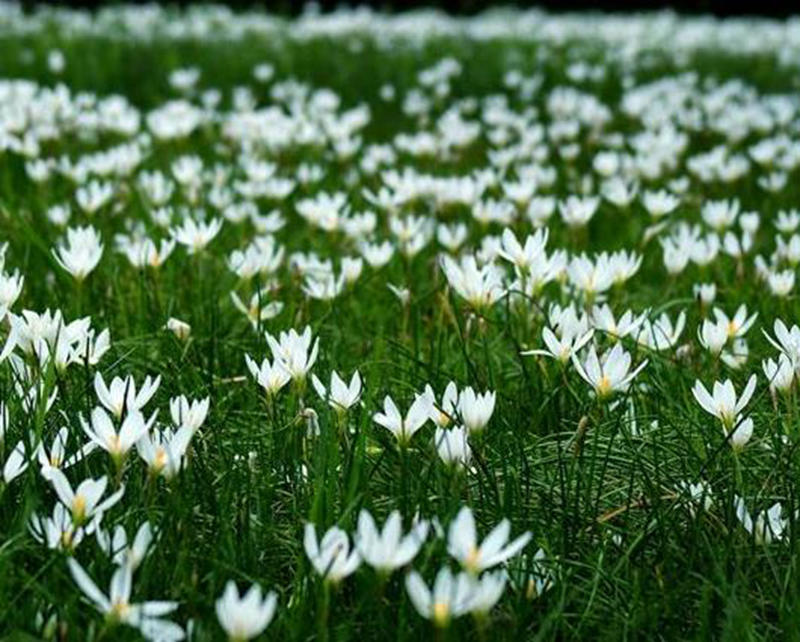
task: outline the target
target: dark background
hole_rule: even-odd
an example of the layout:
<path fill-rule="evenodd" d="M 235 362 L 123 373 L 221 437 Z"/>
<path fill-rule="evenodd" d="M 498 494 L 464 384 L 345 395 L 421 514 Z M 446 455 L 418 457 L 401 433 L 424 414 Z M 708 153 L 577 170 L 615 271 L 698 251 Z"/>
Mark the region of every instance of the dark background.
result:
<path fill-rule="evenodd" d="M 722 17 L 750 15 L 776 17 L 781 18 L 800 14 L 800 0 L 770 0 L 743 2 L 732 0 L 675 0 L 671 2 L 654 0 L 545 0 L 533 3 L 513 2 L 489 2 L 485 0 L 370 0 L 343 3 L 339 0 L 318 0 L 314 3 L 326 12 L 344 4 L 350 6 L 368 5 L 379 10 L 395 11 L 414 8 L 438 8 L 455 14 L 473 14 L 494 6 L 540 7 L 552 11 L 613 11 L 626 12 L 670 9 L 678 12 L 695 14 L 706 13 Z M 215 0 L 220 4 L 224 4 L 236 9 L 264 8 L 281 13 L 295 14 L 301 11 L 306 3 L 289 0 L 279 0 L 275 2 L 254 2 L 250 0 Z M 115 3 L 94 2 L 89 0 L 73 0 L 49 3 L 63 6 L 86 7 L 91 8 Z M 182 6 L 193 2 L 174 1 L 165 4 Z M 23 1 L 22 5 L 31 6 L 35 4 Z"/>

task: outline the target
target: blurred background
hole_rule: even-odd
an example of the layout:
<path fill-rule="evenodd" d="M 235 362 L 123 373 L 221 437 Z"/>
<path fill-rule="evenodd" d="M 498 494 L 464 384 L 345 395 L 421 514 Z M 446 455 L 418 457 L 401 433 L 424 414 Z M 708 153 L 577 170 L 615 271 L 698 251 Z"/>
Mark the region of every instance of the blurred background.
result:
<path fill-rule="evenodd" d="M 744 2 L 735 0 L 674 0 L 670 2 L 655 0 L 545 0 L 534 3 L 510 2 L 491 2 L 484 0 L 368 0 L 344 3 L 340 0 L 317 0 L 313 4 L 323 11 L 330 11 L 342 6 L 370 6 L 377 10 L 396 11 L 407 9 L 436 8 L 455 14 L 473 14 L 494 7 L 518 7 L 523 8 L 540 7 L 549 11 L 617 11 L 621 12 L 663 10 L 667 9 L 683 13 L 705 13 L 722 17 L 754 15 L 782 18 L 800 14 L 800 0 L 770 0 Z M 223 4 L 237 9 L 264 8 L 277 13 L 295 14 L 303 11 L 310 3 L 287 0 L 265 2 L 254 2 L 250 0 L 212 0 L 212 3 Z M 95 7 L 119 2 L 100 2 L 85 0 L 64 0 L 47 3 L 56 5 L 80 7 Z M 196 4 L 202 0 L 179 0 L 160 4 L 177 5 Z M 34 4 L 23 0 L 22 5 Z"/>

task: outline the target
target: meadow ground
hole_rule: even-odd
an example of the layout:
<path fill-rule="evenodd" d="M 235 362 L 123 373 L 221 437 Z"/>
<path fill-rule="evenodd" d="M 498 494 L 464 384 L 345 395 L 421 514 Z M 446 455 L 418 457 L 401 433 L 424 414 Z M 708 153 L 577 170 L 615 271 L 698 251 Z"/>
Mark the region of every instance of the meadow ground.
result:
<path fill-rule="evenodd" d="M 272 639 L 276 640 L 795 639 L 799 631 L 798 530 L 800 334 L 795 279 L 800 256 L 800 32 L 796 21 L 727 20 L 670 15 L 565 15 L 504 11 L 457 19 L 430 12 L 390 15 L 353 11 L 291 19 L 207 7 L 178 11 L 118 6 L 94 13 L 3 5 L 0 12 L 0 631 L 14 639 L 85 640 Z"/>

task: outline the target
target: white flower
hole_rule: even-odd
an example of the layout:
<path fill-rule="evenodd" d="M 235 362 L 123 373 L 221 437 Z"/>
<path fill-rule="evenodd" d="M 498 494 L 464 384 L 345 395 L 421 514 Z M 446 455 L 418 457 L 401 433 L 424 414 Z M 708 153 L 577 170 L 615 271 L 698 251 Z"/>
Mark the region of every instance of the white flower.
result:
<path fill-rule="evenodd" d="M 179 340 L 184 341 L 188 338 L 191 332 L 191 326 L 187 323 L 174 317 L 170 317 L 165 325 L 165 328 L 173 333 Z"/>
<path fill-rule="evenodd" d="M 540 228 L 535 234 L 527 236 L 524 246 L 520 244 L 511 229 L 506 228 L 502 235 L 502 248 L 499 253 L 501 257 L 507 260 L 524 273 L 528 272 L 536 262 L 545 259 L 545 248 L 549 233 L 547 228 Z"/>
<path fill-rule="evenodd" d="M 652 217 L 657 219 L 675 210 L 680 203 L 680 198 L 664 190 L 661 190 L 656 192 L 650 191 L 643 192 L 641 199 L 645 208 Z"/>
<path fill-rule="evenodd" d="M 458 411 L 464 425 L 471 433 L 477 433 L 482 431 L 488 424 L 494 411 L 496 399 L 496 395 L 494 391 L 488 391 L 482 394 L 475 392 L 471 387 L 467 387 L 459 394 Z"/>
<path fill-rule="evenodd" d="M 472 454 L 470 447 L 467 440 L 468 432 L 464 427 L 458 426 L 448 429 L 442 428 L 437 426 L 434 437 L 434 441 L 439 457 L 445 464 L 459 466 L 463 467 L 469 464 Z"/>
<path fill-rule="evenodd" d="M 742 498 L 737 495 L 733 500 L 737 518 L 748 533 L 753 536 L 756 542 L 760 544 L 769 544 L 774 541 L 781 540 L 788 525 L 788 520 L 782 517 L 782 505 L 778 501 L 768 509 L 757 514 L 754 520 L 748 511 Z"/>
<path fill-rule="evenodd" d="M 721 309 L 715 308 L 713 312 L 717 321 L 717 325 L 725 325 L 727 333 L 729 339 L 743 337 L 753 324 L 758 316 L 757 313 L 747 318 L 747 307 L 743 303 L 737 310 L 733 318 L 729 318 Z"/>
<path fill-rule="evenodd" d="M 459 617 L 469 611 L 469 600 L 472 586 L 467 574 L 463 573 L 454 576 L 448 567 L 444 566 L 439 570 L 431 591 L 417 571 L 411 571 L 406 577 L 406 589 L 412 603 L 419 614 L 426 619 L 432 620 L 435 626 L 443 628 L 449 625 L 451 619 Z"/>
<path fill-rule="evenodd" d="M 756 387 L 757 377 L 754 373 L 749 379 L 742 394 L 738 399 L 732 382 L 728 379 L 723 384 L 715 380 L 711 394 L 700 381 L 696 380 L 692 390 L 694 396 L 698 403 L 705 411 L 719 419 L 729 431 L 733 426 L 735 419 L 751 399 Z"/>
<path fill-rule="evenodd" d="M 426 395 L 418 395 L 413 402 L 404 418 L 389 395 L 384 398 L 384 411 L 373 414 L 373 421 L 392 432 L 402 446 L 407 445 L 413 436 L 426 422 L 430 417 L 431 399 Z"/>
<path fill-rule="evenodd" d="M 473 514 L 470 508 L 465 506 L 459 512 L 448 528 L 448 540 L 447 549 L 449 554 L 461 563 L 469 573 L 476 574 L 502 563 L 521 552 L 532 536 L 527 531 L 509 543 L 510 523 L 508 519 L 504 519 L 487 535 L 482 544 L 478 545 L 476 525 Z"/>
<path fill-rule="evenodd" d="M 190 401 L 184 394 L 170 399 L 170 407 L 171 419 L 176 427 L 187 427 L 194 433 L 202 426 L 206 419 L 208 413 L 210 402 L 210 397 Z"/>
<path fill-rule="evenodd" d="M 53 254 L 60 266 L 80 282 L 95 269 L 103 254 L 103 246 L 100 235 L 91 225 L 85 227 L 71 228 L 67 229 L 67 239 L 53 250 Z"/>
<path fill-rule="evenodd" d="M 93 215 L 111 200 L 114 194 L 114 187 L 111 183 L 92 180 L 87 184 L 78 188 L 75 194 L 76 200 L 81 209 L 89 215 Z"/>
<path fill-rule="evenodd" d="M 443 394 L 441 404 L 437 403 L 435 394 L 431 386 L 427 384 L 423 394 L 427 395 L 431 401 L 430 410 L 430 418 L 439 428 L 445 428 L 451 425 L 458 413 L 458 400 L 459 394 L 455 383 L 451 380 L 447 385 Z"/>
<path fill-rule="evenodd" d="M 608 290 L 615 283 L 615 273 L 608 255 L 603 253 L 599 255 L 593 260 L 584 254 L 572 257 L 567 267 L 567 274 L 569 281 L 589 299 Z"/>
<path fill-rule="evenodd" d="M 795 284 L 795 271 L 791 269 L 780 271 L 770 271 L 767 276 L 767 282 L 771 292 L 778 297 L 785 297 L 789 295 L 793 289 Z"/>
<path fill-rule="evenodd" d="M 161 381 L 160 375 L 153 379 L 148 375 L 138 392 L 135 381 L 132 376 L 128 376 L 124 379 L 115 376 L 108 387 L 99 371 L 95 376 L 94 383 L 95 392 L 101 404 L 113 414 L 115 418 L 120 419 L 124 412 L 141 411 L 157 391 Z"/>
<path fill-rule="evenodd" d="M 790 388 L 794 379 L 794 369 L 792 364 L 788 357 L 784 354 L 780 353 L 777 362 L 771 359 L 767 359 L 762 362 L 762 368 L 769 385 L 771 391 L 787 392 Z"/>
<path fill-rule="evenodd" d="M 598 197 L 581 197 L 572 195 L 563 201 L 559 201 L 558 208 L 564 222 L 571 227 L 580 227 L 586 225 L 594 215 L 598 207 L 600 200 Z"/>
<path fill-rule="evenodd" d="M 273 396 L 287 384 L 291 379 L 291 375 L 281 361 L 276 358 L 271 365 L 268 359 L 264 359 L 259 366 L 249 355 L 245 354 L 245 359 L 248 369 L 258 384 L 266 391 L 269 396 Z"/>
<path fill-rule="evenodd" d="M 754 425 L 752 418 L 738 415 L 733 424 L 733 428 L 729 433 L 723 425 L 723 430 L 733 450 L 738 451 L 743 449 L 752 437 Z"/>
<path fill-rule="evenodd" d="M 676 345 L 685 327 L 686 321 L 686 314 L 682 311 L 678 316 L 674 325 L 666 313 L 662 313 L 659 318 L 652 322 L 645 320 L 640 330 L 636 336 L 638 342 L 651 350 L 660 351 L 672 348 Z"/>
<path fill-rule="evenodd" d="M 713 355 L 719 355 L 729 339 L 729 328 L 725 320 L 719 320 L 715 323 L 706 319 L 698 329 L 698 339 L 701 345 Z"/>
<path fill-rule="evenodd" d="M 85 421 L 81 416 L 80 422 L 84 431 L 91 441 L 110 454 L 113 459 L 118 462 L 125 457 L 131 448 L 149 429 L 155 420 L 155 414 L 147 423 L 139 410 L 132 410 L 127 413 L 119 430 L 115 430 L 112 420 L 103 408 L 97 407 L 91 413 L 90 422 Z"/>
<path fill-rule="evenodd" d="M 215 608 L 218 621 L 231 640 L 238 642 L 244 642 L 260 635 L 272 621 L 277 607 L 277 594 L 273 591 L 262 597 L 262 590 L 258 584 L 253 584 L 241 598 L 234 582 L 228 581 L 222 595 L 215 603 Z"/>
<path fill-rule="evenodd" d="M 111 558 L 115 565 L 120 566 L 125 564 L 130 566 L 133 572 L 137 569 L 148 552 L 153 539 L 153 532 L 150 522 L 146 521 L 141 524 L 134 537 L 133 542 L 129 544 L 127 534 L 124 527 L 118 524 L 114 529 L 112 534 L 101 528 L 96 528 L 95 537 L 102 551 Z"/>
<path fill-rule="evenodd" d="M 525 592 L 527 599 L 533 599 L 541 595 L 553 587 L 554 583 L 554 574 L 544 562 L 546 555 L 545 551 L 540 547 L 534 555 L 532 561 L 532 570 L 528 576 L 525 586 Z"/>
<path fill-rule="evenodd" d="M 279 360 L 294 381 L 304 381 L 308 373 L 316 361 L 318 354 L 319 342 L 318 338 L 312 342 L 312 334 L 310 326 L 306 326 L 302 334 L 298 334 L 293 328 L 286 332 L 281 332 L 277 341 L 270 333 L 265 334 L 274 359 Z"/>
<path fill-rule="evenodd" d="M 702 283 L 693 285 L 693 291 L 694 297 L 700 301 L 704 305 L 710 305 L 716 299 L 716 284 L 712 283 L 708 283 L 704 284 Z"/>
<path fill-rule="evenodd" d="M 585 362 L 581 364 L 573 354 L 573 363 L 579 375 L 592 386 L 599 399 L 605 399 L 618 391 L 626 392 L 632 381 L 647 364 L 647 360 L 643 361 L 637 368 L 631 371 L 631 355 L 624 350 L 621 343 L 616 343 L 610 350 L 603 354 L 602 359 L 598 358 L 595 348 L 591 346 Z"/>
<path fill-rule="evenodd" d="M 184 464 L 184 456 L 194 433 L 191 427 L 184 425 L 175 431 L 168 429 L 147 432 L 137 441 L 136 446 L 138 454 L 147 465 L 151 475 L 156 476 L 161 475 L 170 480 L 180 471 Z"/>
<path fill-rule="evenodd" d="M 184 639 L 185 635 L 183 629 L 176 624 L 161 617 L 175 611 L 179 605 L 175 602 L 163 601 L 154 601 L 131 604 L 130 599 L 132 591 L 132 568 L 126 564 L 117 568 L 111 580 L 108 597 L 100 590 L 78 562 L 70 557 L 67 562 L 74 581 L 96 609 L 107 618 L 110 622 L 124 624 L 138 629 L 146 639 L 162 642 L 172 642 Z"/>
<path fill-rule="evenodd" d="M 796 371 L 800 370 L 800 328 L 794 324 L 789 330 L 782 320 L 776 319 L 773 326 L 775 337 L 774 339 L 764 332 L 766 338 L 791 361 Z"/>
<path fill-rule="evenodd" d="M 411 294 L 409 289 L 404 287 L 399 287 L 394 285 L 390 283 L 387 283 L 387 287 L 395 296 L 401 303 L 404 307 L 409 304 Z"/>
<path fill-rule="evenodd" d="M 101 502 L 100 500 L 107 488 L 107 480 L 106 476 L 96 479 L 86 479 L 79 484 L 74 491 L 61 470 L 54 468 L 51 472 L 50 480 L 59 499 L 70 511 L 75 525 L 83 525 L 94 517 L 104 512 L 115 504 L 121 499 L 124 492 L 124 486 Z"/>
<path fill-rule="evenodd" d="M 159 247 L 149 238 L 130 237 L 118 234 L 115 238 L 118 250 L 125 255 L 132 266 L 138 269 L 143 269 L 148 267 L 157 268 L 161 267 L 171 254 L 175 246 L 175 241 L 171 239 L 162 240 Z"/>
<path fill-rule="evenodd" d="M 20 440 L 14 447 L 6 460 L 3 469 L 3 479 L 7 485 L 22 474 L 28 468 L 29 462 L 27 455 L 24 441 Z"/>
<path fill-rule="evenodd" d="M 704 204 L 701 212 L 703 220 L 710 227 L 719 232 L 733 225 L 739 213 L 740 205 L 738 199 L 732 199 L 729 201 L 724 200 L 716 201 L 709 201 Z"/>
<path fill-rule="evenodd" d="M 551 357 L 559 361 L 563 364 L 568 363 L 574 354 L 575 354 L 589 342 L 593 336 L 594 332 L 593 328 L 583 332 L 563 331 L 560 337 L 548 327 L 545 326 L 542 331 L 542 338 L 547 349 L 539 349 L 524 351 L 520 353 L 524 356 L 533 355 L 538 355 Z"/>
<path fill-rule="evenodd" d="M 24 277 L 20 275 L 17 270 L 12 274 L 4 274 L 0 268 L 0 320 L 1 322 L 7 310 L 12 307 L 17 300 L 21 293 L 24 282 Z"/>
<path fill-rule="evenodd" d="M 52 517 L 41 517 L 36 514 L 31 516 L 28 526 L 31 533 L 38 542 L 44 544 L 50 549 L 55 549 L 70 552 L 74 551 L 84 538 L 87 531 L 82 527 L 75 525 L 70 511 L 61 503 L 57 503 L 54 507 Z"/>
<path fill-rule="evenodd" d="M 497 571 L 485 573 L 478 578 L 468 574 L 467 575 L 470 586 L 469 594 L 467 598 L 465 607 L 467 611 L 475 615 L 484 616 L 495 606 L 502 596 L 505 590 L 507 579 L 507 573 L 502 569 Z"/>
<path fill-rule="evenodd" d="M 506 293 L 502 281 L 503 275 L 502 270 L 493 264 L 488 263 L 479 268 L 475 257 L 471 255 L 464 256 L 458 263 L 448 255 L 443 255 L 441 259 L 442 268 L 450 286 L 473 307 L 479 310 L 486 309 L 498 301 Z"/>
<path fill-rule="evenodd" d="M 399 511 L 393 511 L 387 519 L 381 531 L 379 531 L 373 518 L 367 510 L 362 509 L 359 514 L 357 532 L 354 539 L 356 548 L 362 559 L 373 568 L 383 573 L 388 573 L 398 568 L 409 564 L 418 553 L 428 534 L 429 524 L 426 520 L 416 521 L 407 535 L 403 535 L 402 526 L 402 519 Z"/>
<path fill-rule="evenodd" d="M 706 481 L 702 480 L 696 483 L 683 481 L 678 484 L 679 490 L 687 495 L 689 512 L 694 516 L 697 508 L 707 512 L 713 505 L 713 494 L 710 486 Z"/>
<path fill-rule="evenodd" d="M 198 222 L 191 218 L 187 218 L 180 227 L 171 230 L 171 234 L 176 241 L 187 248 L 188 253 L 191 255 L 201 252 L 217 235 L 222 227 L 222 219 L 214 218 L 209 221 L 202 221 Z"/>
<path fill-rule="evenodd" d="M 342 411 L 347 411 L 359 401 L 362 387 L 361 378 L 359 372 L 355 371 L 351 378 L 349 385 L 344 382 L 336 371 L 332 371 L 331 376 L 330 387 L 328 391 L 316 375 L 312 375 L 312 383 L 318 395 L 323 401 L 327 401 L 332 408 Z"/>
<path fill-rule="evenodd" d="M 259 323 L 276 317 L 283 309 L 283 303 L 279 301 L 268 301 L 267 293 L 262 290 L 254 293 L 250 298 L 249 305 L 245 305 L 238 295 L 233 291 L 230 293 L 231 299 L 235 307 L 248 318 L 253 329 L 258 329 Z"/>
<path fill-rule="evenodd" d="M 40 468 L 40 473 L 45 480 L 49 480 L 53 468 L 57 468 L 63 470 L 82 460 L 84 456 L 93 451 L 96 447 L 95 442 L 90 442 L 81 447 L 76 454 L 68 458 L 66 452 L 66 447 L 69 435 L 69 429 L 64 425 L 58 432 L 56 436 L 53 440 L 49 454 L 43 443 L 40 443 L 36 449 L 36 453 Z"/>
<path fill-rule="evenodd" d="M 347 534 L 336 526 L 330 528 L 318 543 L 316 530 L 313 524 L 308 523 L 305 527 L 304 538 L 304 545 L 305 551 L 315 571 L 327 581 L 337 583 L 354 572 L 361 565 L 361 558 L 357 550 L 350 551 L 350 546 Z"/>
<path fill-rule="evenodd" d="M 636 332 L 646 319 L 647 314 L 645 313 L 637 317 L 634 316 L 632 311 L 628 310 L 617 321 L 609 305 L 605 304 L 601 306 L 594 306 L 592 310 L 591 319 L 595 329 L 607 334 L 613 339 L 620 339 Z"/>

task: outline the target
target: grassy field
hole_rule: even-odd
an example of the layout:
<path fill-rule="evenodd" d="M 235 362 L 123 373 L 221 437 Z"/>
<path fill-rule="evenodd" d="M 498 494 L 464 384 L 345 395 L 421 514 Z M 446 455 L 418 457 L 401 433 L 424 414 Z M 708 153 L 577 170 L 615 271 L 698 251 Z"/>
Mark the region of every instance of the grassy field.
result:
<path fill-rule="evenodd" d="M 670 15 L 563 15 L 505 10 L 463 19 L 430 12 L 390 15 L 356 11 L 285 18 L 206 7 L 183 11 L 113 7 L 94 14 L 41 8 L 30 14 L 4 4 L 0 22 L 0 639 L 63 640 L 280 640 L 797 639 L 800 622 L 798 511 L 800 334 L 795 279 L 800 256 L 800 34 L 796 21 L 728 20 Z"/>

